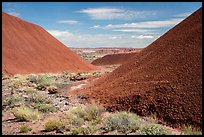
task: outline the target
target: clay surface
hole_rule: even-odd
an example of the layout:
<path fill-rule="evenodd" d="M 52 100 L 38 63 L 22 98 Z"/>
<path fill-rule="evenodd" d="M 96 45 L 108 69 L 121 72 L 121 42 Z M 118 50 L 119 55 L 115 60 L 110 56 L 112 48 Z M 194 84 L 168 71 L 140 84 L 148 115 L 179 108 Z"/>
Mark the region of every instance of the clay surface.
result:
<path fill-rule="evenodd" d="M 89 63 L 84 60 L 78 56 L 67 47 L 51 35 L 45 30 L 41 27 L 37 25 L 28 22 L 2 12 L 2 68 L 2 72 L 7 73 L 11 75 L 18 74 L 41 73 L 59 73 L 65 71 L 73 72 L 84 71 L 92 71 L 97 69 L 96 67 Z"/>

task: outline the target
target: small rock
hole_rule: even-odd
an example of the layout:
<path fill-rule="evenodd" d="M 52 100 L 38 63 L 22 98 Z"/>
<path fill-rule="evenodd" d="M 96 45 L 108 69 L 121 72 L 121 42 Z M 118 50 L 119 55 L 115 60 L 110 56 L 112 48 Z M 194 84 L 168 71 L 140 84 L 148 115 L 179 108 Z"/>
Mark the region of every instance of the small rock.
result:
<path fill-rule="evenodd" d="M 40 84 L 39 86 L 38 84 L 36 88 L 39 90 L 43 90 L 43 92 L 46 88 L 46 87 Z"/>
<path fill-rule="evenodd" d="M 48 91 L 50 94 L 54 94 L 58 92 L 57 89 L 57 87 L 55 86 L 50 86 L 49 88 L 48 86 Z"/>
<path fill-rule="evenodd" d="M 65 105 L 68 105 L 67 101 L 66 103 L 65 101 Z"/>

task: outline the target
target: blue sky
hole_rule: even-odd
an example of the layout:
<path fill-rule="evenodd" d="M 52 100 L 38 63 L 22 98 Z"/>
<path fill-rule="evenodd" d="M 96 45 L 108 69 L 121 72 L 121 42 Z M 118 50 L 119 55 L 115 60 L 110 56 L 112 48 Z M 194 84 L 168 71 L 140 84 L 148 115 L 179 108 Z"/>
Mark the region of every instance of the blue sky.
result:
<path fill-rule="evenodd" d="M 202 2 L 2 2 L 2 11 L 41 26 L 64 44 L 70 47 L 126 47 L 143 48 L 147 46 L 163 34 L 202 6 Z"/>

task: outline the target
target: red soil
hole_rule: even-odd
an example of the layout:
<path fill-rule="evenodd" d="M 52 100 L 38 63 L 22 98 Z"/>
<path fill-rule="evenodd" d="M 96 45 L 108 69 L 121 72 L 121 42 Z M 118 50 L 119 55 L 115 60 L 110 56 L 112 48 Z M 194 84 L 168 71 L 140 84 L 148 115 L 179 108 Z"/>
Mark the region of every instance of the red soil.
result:
<path fill-rule="evenodd" d="M 79 71 L 92 71 L 96 69 L 96 67 L 82 59 L 73 52 L 71 50 L 56 39 L 40 26 L 33 24 L 2 12 L 2 38 L 3 42 L 2 51 L 2 71 L 11 75 L 18 74 L 41 73 L 59 73 L 63 71 L 68 71 L 72 72 Z"/>
<path fill-rule="evenodd" d="M 122 110 L 128 110 L 136 113 L 140 115 L 148 115 L 155 114 L 159 120 L 163 121 L 170 126 L 179 126 L 185 124 L 191 124 L 198 127 L 202 127 L 202 51 L 202 7 L 194 13 L 166 33 L 140 52 L 127 62 L 105 77 L 98 80 L 92 86 L 88 86 L 86 89 L 71 91 L 69 95 L 78 94 L 84 95 L 88 97 L 88 101 L 93 99 L 102 103 L 109 111 Z"/>
<path fill-rule="evenodd" d="M 127 53 L 111 54 L 105 55 L 104 57 L 100 58 L 97 59 L 92 62 L 91 64 L 100 66 L 101 65 L 109 65 L 118 64 L 122 64 L 127 61 L 131 58 L 136 54 L 137 54 L 137 52 L 133 52 L 131 53 Z"/>

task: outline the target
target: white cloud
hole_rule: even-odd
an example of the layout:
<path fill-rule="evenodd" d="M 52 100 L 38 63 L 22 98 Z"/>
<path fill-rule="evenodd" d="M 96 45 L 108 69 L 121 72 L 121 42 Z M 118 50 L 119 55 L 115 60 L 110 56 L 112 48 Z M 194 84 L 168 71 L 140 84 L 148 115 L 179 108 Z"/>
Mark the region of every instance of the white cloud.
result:
<path fill-rule="evenodd" d="M 110 24 L 103 27 L 101 28 L 107 29 L 122 28 L 156 28 L 167 27 L 174 26 L 183 20 L 183 18 L 173 18 L 173 19 L 161 21 L 150 21 L 142 22 L 134 23 L 118 24 Z"/>
<path fill-rule="evenodd" d="M 154 37 L 150 35 L 148 35 L 144 36 L 146 35 L 141 35 L 135 38 L 142 39 L 150 39 L 154 38 Z"/>
<path fill-rule="evenodd" d="M 190 15 L 191 14 L 193 13 L 189 12 L 186 12 L 184 13 L 183 13 L 175 15 L 175 17 L 186 17 Z"/>
<path fill-rule="evenodd" d="M 155 30 L 141 29 L 116 29 L 111 31 L 124 32 L 132 32 L 145 33 L 151 32 L 151 33 L 155 31 Z"/>
<path fill-rule="evenodd" d="M 59 21 L 58 22 L 58 23 L 71 24 L 77 24 L 79 22 L 75 20 L 61 20 Z"/>
<path fill-rule="evenodd" d="M 154 36 L 153 38 L 146 38 L 148 37 L 141 39 L 136 37 L 140 37 L 138 35 L 134 36 L 134 38 L 129 35 L 125 34 L 74 34 L 68 31 L 53 30 L 49 30 L 47 31 L 63 43 L 69 47 L 128 47 L 143 48 L 147 46 L 155 40 L 158 36 Z M 144 37 L 147 35 L 143 36 Z"/>
<path fill-rule="evenodd" d="M 20 17 L 20 13 L 13 11 L 14 12 L 9 12 L 8 14 L 18 17 Z"/>
<path fill-rule="evenodd" d="M 22 15 L 15 9 L 17 9 L 21 7 L 21 4 L 14 2 L 4 2 L 6 3 L 2 3 L 2 7 L 4 7 L 5 8 L 7 13 L 14 16 L 19 17 Z"/>
<path fill-rule="evenodd" d="M 48 30 L 48 32 L 56 38 L 60 40 L 61 41 L 66 41 L 66 39 L 74 36 L 73 34 L 68 31 L 52 30 Z"/>
<path fill-rule="evenodd" d="M 155 11 L 137 11 L 122 9 L 116 8 L 112 8 L 103 7 L 99 8 L 93 8 L 83 9 L 77 12 L 82 13 L 84 13 L 88 15 L 91 19 L 96 20 L 102 20 L 109 19 L 107 20 L 119 19 L 128 20 L 140 18 L 144 18 L 148 16 L 152 16 L 157 14 L 156 13 Z"/>
<path fill-rule="evenodd" d="M 100 25 L 95 25 L 90 28 L 100 28 Z"/>
<path fill-rule="evenodd" d="M 113 37 L 109 37 L 109 39 L 113 39 L 113 40 L 118 38 L 115 36 L 111 36 Z"/>

